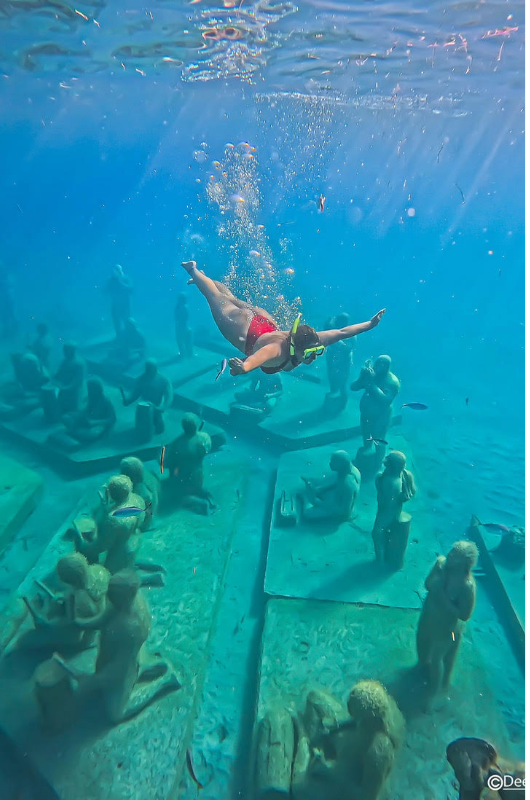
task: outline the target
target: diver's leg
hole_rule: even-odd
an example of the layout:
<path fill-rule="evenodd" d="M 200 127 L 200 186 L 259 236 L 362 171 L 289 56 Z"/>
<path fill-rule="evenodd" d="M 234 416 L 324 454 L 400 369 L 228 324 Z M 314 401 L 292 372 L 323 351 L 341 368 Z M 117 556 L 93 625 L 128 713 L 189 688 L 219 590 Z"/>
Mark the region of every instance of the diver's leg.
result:
<path fill-rule="evenodd" d="M 232 296 L 228 289 L 221 291 L 214 281 L 198 270 L 194 261 L 183 262 L 183 266 L 190 276 L 192 281 L 207 300 L 214 320 L 221 334 L 235 347 L 244 353 L 247 333 L 253 316 L 253 310 L 245 304 L 241 307 L 232 301 Z"/>

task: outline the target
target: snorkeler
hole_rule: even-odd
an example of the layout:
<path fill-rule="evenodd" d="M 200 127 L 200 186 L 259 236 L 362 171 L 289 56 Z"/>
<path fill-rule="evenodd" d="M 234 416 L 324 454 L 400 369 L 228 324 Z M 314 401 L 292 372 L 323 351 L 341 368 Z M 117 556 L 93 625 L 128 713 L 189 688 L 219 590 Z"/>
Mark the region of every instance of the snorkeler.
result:
<path fill-rule="evenodd" d="M 232 358 L 229 362 L 231 375 L 245 374 L 259 368 L 267 374 L 291 371 L 303 363 L 310 364 L 330 345 L 372 329 L 378 325 L 386 309 L 381 310 L 366 322 L 347 326 L 341 329 L 334 329 L 317 332 L 312 327 L 300 323 L 301 314 L 297 316 L 290 331 L 283 331 L 268 312 L 236 298 L 224 284 L 213 280 L 197 269 L 195 260 L 181 263 L 190 276 L 188 283 L 195 284 L 208 302 L 214 320 L 220 332 L 232 345 L 245 354 L 246 359 Z"/>

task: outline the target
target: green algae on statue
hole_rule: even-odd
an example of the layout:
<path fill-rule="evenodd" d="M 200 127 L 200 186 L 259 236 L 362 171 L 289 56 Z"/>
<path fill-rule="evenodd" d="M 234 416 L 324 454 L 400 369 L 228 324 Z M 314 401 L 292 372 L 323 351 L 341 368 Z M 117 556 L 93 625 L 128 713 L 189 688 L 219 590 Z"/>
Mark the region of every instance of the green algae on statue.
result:
<path fill-rule="evenodd" d="M 406 457 L 401 451 L 391 451 L 384 460 L 384 470 L 376 477 L 377 501 L 377 512 L 372 533 L 374 545 L 376 561 L 386 565 L 395 571 L 402 568 L 410 530 L 411 516 L 402 510 L 404 503 L 409 501 L 416 493 L 416 487 L 413 475 L 406 467 Z"/>

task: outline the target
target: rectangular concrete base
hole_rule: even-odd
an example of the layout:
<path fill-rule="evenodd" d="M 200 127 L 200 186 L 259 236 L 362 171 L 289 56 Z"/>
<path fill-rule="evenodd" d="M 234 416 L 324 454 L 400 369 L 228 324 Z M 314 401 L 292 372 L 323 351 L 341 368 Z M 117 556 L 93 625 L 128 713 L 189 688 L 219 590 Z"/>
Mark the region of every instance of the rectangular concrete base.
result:
<path fill-rule="evenodd" d="M 143 542 L 139 558 L 149 558 L 165 567 L 167 571 L 165 587 L 146 590 L 152 616 L 152 629 L 146 646 L 149 653 L 159 653 L 174 665 L 181 679 L 182 688 L 155 702 L 131 721 L 112 727 L 104 719 L 96 702 L 87 707 L 81 719 L 65 733 L 54 736 L 40 732 L 31 687 L 31 676 L 38 660 L 14 654 L 0 658 L 0 726 L 54 789 L 61 800 L 117 800 L 123 798 L 173 799 L 186 764 L 186 750 L 190 740 L 197 702 L 201 692 L 209 644 L 230 550 L 230 544 L 238 518 L 238 507 L 235 500 L 245 492 L 244 464 L 226 461 L 208 480 L 208 486 L 221 508 L 212 517 L 203 517 L 181 510 L 155 519 L 155 528 L 142 534 Z M 16 593 L 18 597 L 33 592 L 33 579 L 47 574 L 53 569 L 58 557 L 72 547 L 62 538 L 69 519 Z M 15 597 L 10 605 L 12 612 L 18 605 Z M 5 629 L 7 621 L 4 617 L 0 622 Z"/>
<path fill-rule="evenodd" d="M 0 553 L 4 550 L 11 539 L 34 509 L 40 498 L 43 488 L 43 482 L 40 476 L 32 470 L 9 458 L 0 455 Z"/>

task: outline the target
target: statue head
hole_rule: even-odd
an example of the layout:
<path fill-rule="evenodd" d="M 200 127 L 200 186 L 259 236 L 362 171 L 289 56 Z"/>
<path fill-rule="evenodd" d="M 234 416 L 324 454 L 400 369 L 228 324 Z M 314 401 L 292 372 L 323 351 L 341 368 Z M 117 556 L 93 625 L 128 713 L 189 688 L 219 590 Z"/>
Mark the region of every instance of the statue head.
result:
<path fill-rule="evenodd" d="M 389 697 L 385 689 L 378 681 L 366 680 L 355 684 L 350 693 L 347 703 L 348 710 L 353 719 L 357 721 L 362 732 L 369 739 L 377 733 L 386 731 L 386 721 L 389 711 Z"/>
<path fill-rule="evenodd" d="M 406 466 L 406 456 L 400 451 L 391 451 L 386 457 L 383 462 L 385 467 L 388 471 L 393 472 L 397 474 L 401 473 Z"/>
<path fill-rule="evenodd" d="M 194 413 L 188 412 L 182 417 L 181 424 L 185 434 L 188 436 L 192 436 L 199 431 L 202 426 L 202 422 L 200 418 Z"/>
<path fill-rule="evenodd" d="M 380 355 L 376 360 L 374 364 L 374 371 L 376 375 L 382 376 L 387 374 L 390 370 L 391 364 L 391 360 L 390 356 L 386 355 Z"/>
<path fill-rule="evenodd" d="M 75 343 L 71 342 L 66 342 L 63 347 L 64 358 L 69 361 L 74 359 L 76 355 L 77 347 Z"/>
<path fill-rule="evenodd" d="M 121 460 L 120 467 L 121 473 L 126 476 L 129 477 L 133 484 L 141 483 L 143 481 L 144 471 L 144 466 L 141 460 L 136 457 L 127 457 Z"/>
<path fill-rule="evenodd" d="M 447 556 L 446 563 L 446 569 L 456 572 L 462 572 L 466 574 L 470 572 L 477 562 L 479 553 L 476 545 L 470 541 L 461 540 L 454 544 Z"/>
<path fill-rule="evenodd" d="M 104 394 L 104 389 L 102 381 L 96 377 L 92 377 L 88 379 L 86 384 L 87 388 L 87 393 L 89 400 L 96 400 L 102 398 Z"/>
<path fill-rule="evenodd" d="M 145 363 L 144 373 L 146 377 L 154 378 L 157 374 L 158 370 L 158 366 L 156 360 L 152 358 L 148 358 Z"/>
<path fill-rule="evenodd" d="M 346 327 L 350 324 L 350 318 L 349 314 L 345 312 L 341 312 L 334 318 L 333 323 L 334 327 L 340 329 Z"/>
<path fill-rule="evenodd" d="M 108 599 L 117 610 L 123 610 L 129 608 L 132 604 L 137 594 L 140 584 L 140 579 L 136 571 L 130 569 L 126 569 L 116 573 L 110 580 L 107 591 L 107 595 Z"/>
<path fill-rule="evenodd" d="M 47 323 L 41 323 L 43 322 L 39 323 L 38 323 L 36 328 L 37 332 L 40 336 L 44 336 L 48 334 L 49 332 L 49 327 Z"/>
<path fill-rule="evenodd" d="M 65 556 L 59 559 L 56 566 L 56 573 L 61 581 L 76 588 L 82 588 L 86 587 L 88 580 L 88 563 L 85 557 L 80 553 L 76 552 Z"/>
<path fill-rule="evenodd" d="M 331 456 L 329 464 L 331 470 L 336 472 L 340 475 L 345 475 L 352 472 L 352 462 L 348 453 L 342 449 L 334 452 Z"/>
<path fill-rule="evenodd" d="M 107 488 L 108 494 L 114 503 L 120 504 L 126 501 L 133 488 L 132 480 L 126 475 L 113 476 L 108 483 Z"/>

